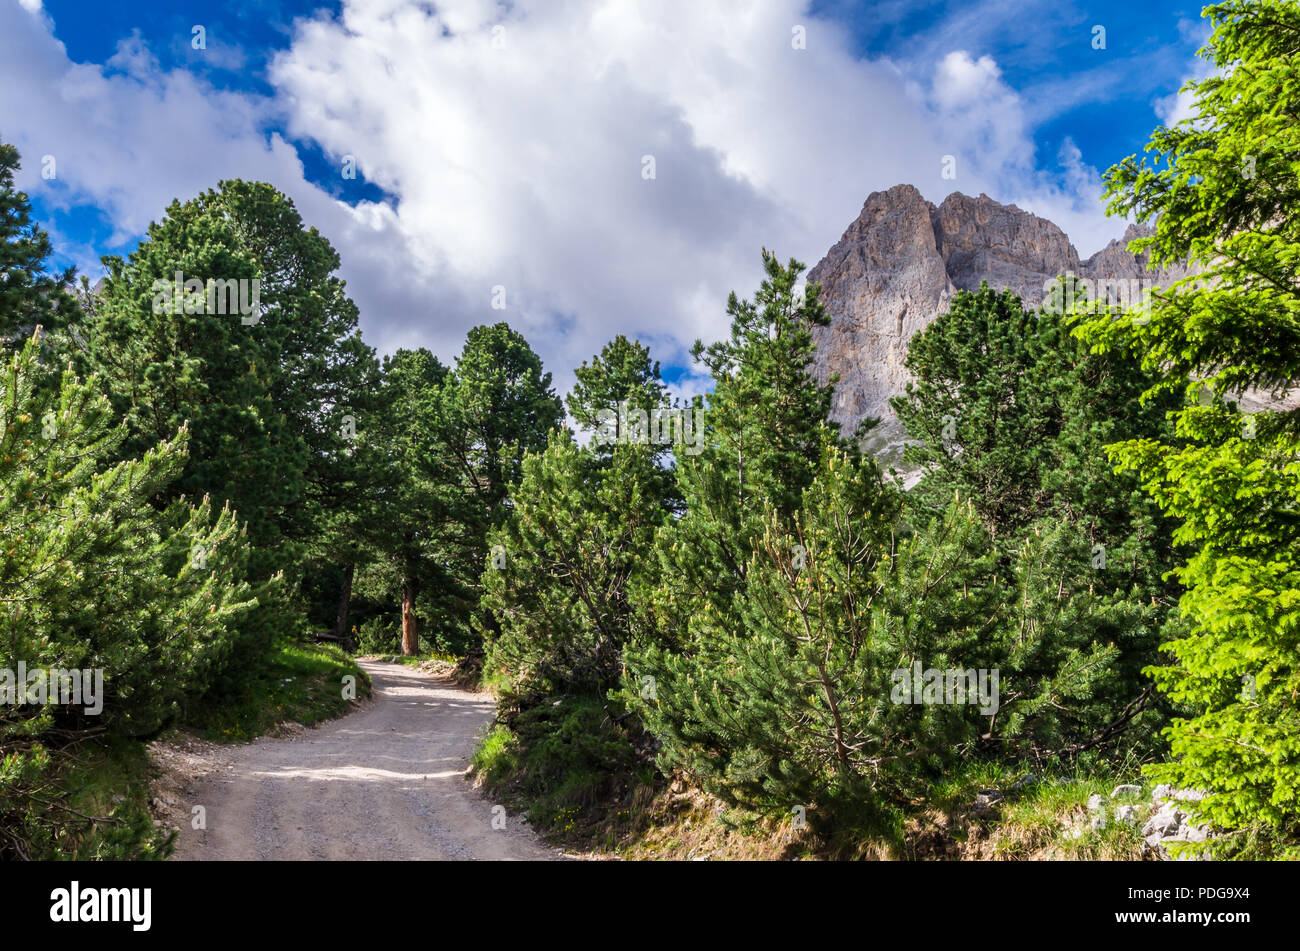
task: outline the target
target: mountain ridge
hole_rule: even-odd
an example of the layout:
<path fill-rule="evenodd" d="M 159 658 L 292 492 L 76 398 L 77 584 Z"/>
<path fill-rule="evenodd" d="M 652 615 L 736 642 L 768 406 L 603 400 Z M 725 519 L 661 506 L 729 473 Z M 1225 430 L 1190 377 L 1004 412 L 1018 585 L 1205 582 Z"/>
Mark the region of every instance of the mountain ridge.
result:
<path fill-rule="evenodd" d="M 1142 281 L 1144 285 L 1165 286 L 1191 273 L 1187 267 L 1148 270 L 1146 258 L 1129 253 L 1127 244 L 1152 232 L 1145 226 L 1130 224 L 1125 234 L 1083 260 L 1063 230 L 1049 220 L 982 194 L 975 198 L 953 191 L 938 206 L 926 200 L 915 186 L 903 184 L 869 194 L 858 216 L 807 277 L 819 285 L 832 325 L 814 330 L 816 376 L 824 384 L 833 372 L 839 375 L 831 416 L 850 435 L 864 417 L 879 416 L 883 421 L 875 439 L 892 444 L 901 436 L 888 398 L 904 393 L 909 377 L 903 363 L 909 339 L 945 311 L 956 290 L 976 290 L 984 280 L 997 290 L 1010 289 L 1031 309 L 1043 301 L 1046 286 L 1063 272 L 1100 283 Z"/>

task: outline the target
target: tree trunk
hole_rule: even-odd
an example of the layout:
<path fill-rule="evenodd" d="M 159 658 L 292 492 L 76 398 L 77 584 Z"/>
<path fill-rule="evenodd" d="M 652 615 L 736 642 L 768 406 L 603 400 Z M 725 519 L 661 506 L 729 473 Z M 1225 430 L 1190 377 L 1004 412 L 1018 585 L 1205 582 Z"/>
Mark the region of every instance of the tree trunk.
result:
<path fill-rule="evenodd" d="M 406 656 L 415 656 L 418 652 L 418 635 L 415 616 L 413 611 L 415 594 L 414 586 L 409 579 L 404 579 L 402 591 L 402 653 Z"/>
<path fill-rule="evenodd" d="M 347 626 L 355 568 L 355 564 L 349 563 L 345 568 L 339 601 L 334 632 L 341 641 L 346 641 L 350 640 Z"/>

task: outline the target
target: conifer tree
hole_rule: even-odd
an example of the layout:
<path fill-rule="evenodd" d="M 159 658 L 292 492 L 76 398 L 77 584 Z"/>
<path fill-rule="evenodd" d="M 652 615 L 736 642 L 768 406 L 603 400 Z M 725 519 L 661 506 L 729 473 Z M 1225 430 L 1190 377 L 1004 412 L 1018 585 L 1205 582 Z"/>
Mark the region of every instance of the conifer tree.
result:
<path fill-rule="evenodd" d="M 15 347 L 21 347 L 37 325 L 42 325 L 47 332 L 57 332 L 72 319 L 76 311 L 75 302 L 65 289 L 74 281 L 75 271 L 70 268 L 60 274 L 47 271 L 47 260 L 53 252 L 48 235 L 32 221 L 29 197 L 15 186 L 15 174 L 21 167 L 19 153 L 14 146 L 0 141 L 0 341 L 7 341 Z"/>
<path fill-rule="evenodd" d="M 591 451 L 578 447 L 567 432 L 555 431 L 545 451 L 525 456 L 523 477 L 511 495 L 512 511 L 501 529 L 490 535 L 491 546 L 501 560 L 490 559 L 483 576 L 484 605 L 496 618 L 501 630 L 491 649 L 490 662 L 512 673 L 516 690 L 558 690 L 601 695 L 617 684 L 622 666 L 622 651 L 637 625 L 630 593 L 635 575 L 649 569 L 655 531 L 668 517 L 660 494 L 660 475 L 651 447 L 636 444 L 614 446 L 606 465 L 597 464 Z"/>
<path fill-rule="evenodd" d="M 1169 728 L 1173 759 L 1151 768 L 1155 778 L 1211 793 L 1190 808 L 1224 829 L 1264 829 L 1267 839 L 1293 842 L 1300 827 L 1300 613 L 1300 519 L 1295 515 L 1300 496 L 1300 410 L 1280 408 L 1242 418 L 1230 404 L 1244 387 L 1292 388 L 1300 378 L 1300 194 L 1294 166 L 1300 151 L 1300 80 L 1294 63 L 1300 12 L 1294 3 L 1265 0 L 1213 4 L 1204 11 L 1215 28 L 1201 55 L 1216 67 L 1212 75 L 1187 86 L 1194 99 L 1194 117 L 1151 135 L 1150 160 L 1131 157 L 1110 170 L 1107 180 L 1111 211 L 1154 223 L 1156 233 L 1131 247 L 1150 252 L 1155 265 L 1187 259 L 1202 272 L 1157 296 L 1149 314 L 1094 320 L 1085 329 L 1099 350 L 1133 349 L 1150 371 L 1169 374 L 1160 389 L 1180 391 L 1187 398 L 1177 415 L 1177 438 L 1130 439 L 1113 447 L 1115 461 L 1141 477 L 1144 489 L 1181 523 L 1174 537 L 1193 553 L 1175 572 L 1186 589 L 1179 608 L 1191 630 L 1163 645 L 1173 665 L 1152 668 L 1162 691 L 1188 711 Z"/>
<path fill-rule="evenodd" d="M 400 606 L 403 654 L 413 655 L 419 652 L 421 598 L 426 601 L 424 614 L 433 618 L 428 602 L 466 597 L 450 565 L 466 556 L 454 545 L 462 530 L 454 521 L 458 501 L 456 475 L 440 440 L 443 423 L 442 390 L 449 378 L 449 369 L 427 350 L 413 351 L 401 350 L 384 360 L 379 402 L 382 407 L 359 434 L 361 468 L 371 473 L 368 495 L 355 501 L 362 515 L 358 530 L 373 557 L 362 570 L 361 586 L 380 599 L 396 598 Z"/>
<path fill-rule="evenodd" d="M 87 322 L 86 363 L 101 378 L 116 410 L 125 418 L 129 434 L 122 447 L 125 458 L 138 453 L 188 422 L 191 439 L 189 462 L 164 499 L 209 495 L 239 511 L 254 547 L 253 575 L 262 579 L 284 570 L 295 585 L 306 560 L 328 534 L 326 507 L 335 503 L 342 459 L 350 446 L 343 417 L 364 415 L 378 368 L 371 351 L 360 339 L 356 310 L 337 275 L 338 254 L 314 228 L 306 228 L 292 202 L 268 184 L 229 180 L 187 202 L 174 202 L 128 259 L 106 257 L 108 275 Z M 267 618 L 259 626 L 286 628 L 287 618 Z"/>
<path fill-rule="evenodd" d="M 83 689 L 79 706 L 0 678 L 0 688 L 24 692 L 0 702 L 0 851 L 28 855 L 68 820 L 37 795 L 50 764 L 49 744 L 92 727 L 103 727 L 116 734 L 151 735 L 203 695 L 226 665 L 241 622 L 279 579 L 255 586 L 247 580 L 248 548 L 233 510 L 216 511 L 209 498 L 192 507 L 180 499 L 161 512 L 152 503 L 183 470 L 188 434 L 184 429 L 137 458 L 117 462 L 125 433 L 95 381 L 80 382 L 69 370 L 60 375 L 41 367 L 37 335 L 0 370 L 0 672 L 78 670 L 81 677 L 100 670 L 104 692 L 94 699 Z"/>
<path fill-rule="evenodd" d="M 649 441 L 647 431 L 613 442 L 579 447 L 569 432 L 556 430 L 544 452 L 524 455 L 522 479 L 511 491 L 511 508 L 505 523 L 489 537 L 490 551 L 495 553 L 483 575 L 484 602 L 500 624 L 500 634 L 491 646 L 489 665 L 507 671 L 516 695 L 554 691 L 585 693 L 600 700 L 618 681 L 622 666 L 621 650 L 639 624 L 631 591 L 656 564 L 652 551 L 655 533 L 672 511 L 673 471 L 664 467 L 662 456 L 673 446 Z M 651 362 L 648 348 L 619 335 L 577 371 L 578 381 L 566 401 L 576 421 L 595 430 L 621 411 L 667 409 L 669 402 L 658 364 Z"/>
<path fill-rule="evenodd" d="M 663 382 L 659 362 L 650 360 L 649 347 L 620 334 L 602 348 L 600 353 L 574 370 L 577 382 L 565 399 L 567 410 L 580 429 L 598 429 L 601 411 L 616 412 L 620 402 L 648 410 L 665 406 L 668 401 L 667 388 Z M 608 452 L 613 450 L 601 447 L 601 451 Z"/>
<path fill-rule="evenodd" d="M 980 734 L 977 711 L 965 705 L 916 705 L 897 699 L 895 673 L 919 661 L 925 667 L 994 668 L 997 613 L 986 589 L 991 566 L 986 537 L 967 506 L 960 504 L 908 539 L 896 540 L 893 531 L 900 501 L 870 460 L 828 445 L 816 480 L 805 492 L 802 508 L 792 520 L 784 520 L 773 505 L 749 565 L 736 626 L 712 602 L 702 603 L 692 642 L 682 650 L 641 639 L 629 650 L 625 698 L 662 742 L 660 767 L 683 770 L 727 802 L 749 811 L 787 814 L 799 806 L 812 826 L 829 832 L 842 823 L 867 824 L 880 820 L 905 792 L 920 790 L 919 776 L 954 758 Z"/>
<path fill-rule="evenodd" d="M 769 508 L 782 518 L 790 518 L 811 481 L 825 445 L 837 441 L 837 426 L 827 421 L 835 381 L 821 386 L 811 374 L 814 351 L 812 328 L 830 323 L 814 283 L 800 293 L 798 281 L 803 265 L 792 259 L 786 266 L 764 249 L 765 276 L 752 302 L 729 295 L 728 312 L 732 319 L 729 337 L 706 347 L 698 341 L 693 351 L 715 377 L 696 451 L 678 454 L 676 474 L 686 513 L 662 530 L 656 543 L 660 582 L 637 596 L 659 625 L 662 638 L 675 641 L 687 634 L 707 602 L 738 625 L 741 617 L 730 604 L 742 587 L 754 544 L 763 531 Z"/>
<path fill-rule="evenodd" d="M 489 564 L 488 532 L 502 525 L 510 512 L 509 488 L 521 479 L 525 455 L 545 449 L 550 433 L 563 422 L 563 404 L 551 387 L 551 375 L 524 338 L 505 323 L 473 328 L 439 398 L 437 442 L 449 468 L 451 517 L 456 532 L 448 542 L 456 554 L 449 570 L 458 581 L 469 609 L 460 613 L 447 635 L 463 650 L 495 636 L 499 627 L 491 611 L 478 609 L 481 574 Z"/>
<path fill-rule="evenodd" d="M 957 292 L 949 308 L 910 341 L 907 365 L 916 380 L 893 402 L 912 444 L 904 456 L 925 473 L 910 495 L 912 503 L 941 511 L 955 494 L 970 500 L 998 550 L 1005 573 L 1040 579 L 1055 601 L 1038 591 L 1022 591 L 1015 602 L 1023 612 L 1021 629 L 1041 631 L 1045 639 L 1034 665 L 1027 650 L 1011 665 L 1023 675 L 1051 676 L 1072 645 L 1092 658 L 1089 637 L 1110 648 L 1089 668 L 1073 708 L 1051 727 L 1042 724 L 1029 746 L 1039 756 L 1090 745 L 1089 725 L 1111 741 L 1154 742 L 1161 717 L 1144 668 L 1157 658 L 1156 648 L 1179 588 L 1165 576 L 1175 564 L 1172 521 L 1141 493 L 1136 475 L 1115 472 L 1105 446 L 1122 438 L 1174 438 L 1168 414 L 1175 404 L 1168 396 L 1142 404 L 1141 395 L 1161 379 L 1126 352 L 1095 354 L 1071 332 L 1074 324 L 1108 305 L 1087 300 L 1084 287 L 1062 277 L 1045 307 L 1030 313 L 1010 291 Z M 1071 623 L 1029 620 L 1039 610 L 1071 615 Z M 1122 730 L 1110 729 L 1123 711 Z"/>

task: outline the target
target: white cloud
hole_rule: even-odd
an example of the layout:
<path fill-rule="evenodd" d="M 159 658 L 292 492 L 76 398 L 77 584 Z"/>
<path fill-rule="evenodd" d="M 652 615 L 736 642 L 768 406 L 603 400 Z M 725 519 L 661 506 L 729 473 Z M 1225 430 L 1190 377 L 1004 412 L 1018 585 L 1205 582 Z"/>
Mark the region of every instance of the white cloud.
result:
<path fill-rule="evenodd" d="M 1216 70 L 1214 63 L 1199 56 L 1192 60 L 1187 73 L 1178 91 L 1155 100 L 1152 106 L 1158 116 L 1169 128 L 1196 115 L 1193 92 L 1184 88 L 1188 82 L 1199 82 L 1213 75 Z M 1201 47 L 1208 41 L 1211 31 L 1209 25 L 1202 21 L 1180 20 L 1178 24 L 1179 33 L 1185 41 Z"/>
<path fill-rule="evenodd" d="M 939 63 L 934 83 L 934 96 L 939 105 L 946 110 L 979 104 L 991 97 L 1000 98 L 1007 96 L 1009 92 L 1001 80 L 1001 71 L 994 60 L 988 55 L 981 56 L 976 62 L 967 51 L 961 50 L 948 53 Z"/>
<path fill-rule="evenodd" d="M 45 23 L 0 5 L 0 126 L 24 150 L 29 169 L 27 186 L 62 208 L 92 202 L 106 211 L 121 238 L 140 234 L 173 198 L 186 198 L 226 177 L 268 179 L 292 199 L 337 248 L 369 341 L 382 349 L 427 345 L 446 360 L 473 324 L 506 319 L 530 339 L 566 390 L 571 369 L 620 331 L 651 341 L 665 364 L 683 362 L 694 337 L 714 338 L 726 332 L 726 294 L 752 291 L 760 275 L 758 249 L 765 245 L 811 265 L 837 240 L 871 191 L 911 181 L 933 202 L 953 191 L 982 192 L 1049 215 L 1074 237 L 1082 252 L 1122 229 L 1102 220 L 1094 174 L 1068 153 L 1049 175 L 1037 163 L 1021 98 L 1004 81 L 996 61 L 957 50 L 941 58 L 933 74 L 907 72 L 888 60 L 862 61 L 834 23 L 811 17 L 800 0 L 703 5 L 688 0 L 451 0 L 433 7 L 396 0 L 347 1 L 337 19 L 323 15 L 296 23 L 291 44 L 270 69 L 273 101 L 217 88 L 187 71 L 160 71 L 138 38 L 125 38 L 109 69 L 71 62 Z M 283 121 L 292 137 L 315 141 L 339 165 L 353 155 L 366 179 L 392 195 L 391 202 L 340 202 L 307 180 L 292 144 L 267 131 Z M 59 156 L 59 182 L 31 184 L 39 155 Z M 942 157 L 959 157 L 956 182 L 940 178 Z M 493 285 L 505 285 L 509 308 L 490 309 Z M 792 28 L 806 29 L 807 49 L 792 49 Z M 653 155 L 656 178 L 644 179 L 642 156 Z"/>
<path fill-rule="evenodd" d="M 1154 111 L 1167 127 L 1171 127 L 1185 120 L 1195 118 L 1197 114 L 1195 106 L 1195 94 L 1191 89 L 1185 88 L 1188 82 L 1198 82 L 1207 78 L 1214 73 L 1214 65 L 1202 60 L 1198 60 L 1189 76 L 1185 79 L 1182 87 L 1175 93 L 1156 99 L 1153 104 Z"/>
<path fill-rule="evenodd" d="M 1125 224 L 1101 216 L 1103 187 L 1100 172 L 1083 162 L 1081 148 L 1068 136 L 1063 142 L 1057 156 L 1057 165 L 1061 171 L 1058 182 L 1050 182 L 1040 175 L 1038 185 L 1010 201 L 1058 225 L 1067 235 L 1082 257 L 1086 258 L 1120 235 Z"/>

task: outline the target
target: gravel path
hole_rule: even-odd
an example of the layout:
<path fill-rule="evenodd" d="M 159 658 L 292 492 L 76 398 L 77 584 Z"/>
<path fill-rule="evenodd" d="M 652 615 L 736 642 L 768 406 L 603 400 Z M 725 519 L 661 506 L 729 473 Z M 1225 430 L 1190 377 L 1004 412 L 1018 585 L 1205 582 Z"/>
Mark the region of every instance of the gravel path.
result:
<path fill-rule="evenodd" d="M 468 784 L 463 776 L 480 730 L 493 718 L 493 699 L 401 665 L 363 661 L 374 685 L 374 699 L 357 712 L 292 737 L 268 738 L 222 752 L 214 770 L 195 781 L 182 807 L 205 806 L 207 830 L 194 831 L 183 820 L 175 858 L 185 860 L 273 859 L 278 860 L 438 859 L 449 860 L 553 860 L 564 856 L 542 844 L 518 816 L 508 815 L 505 829 L 493 829 L 493 805 Z"/>

